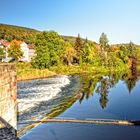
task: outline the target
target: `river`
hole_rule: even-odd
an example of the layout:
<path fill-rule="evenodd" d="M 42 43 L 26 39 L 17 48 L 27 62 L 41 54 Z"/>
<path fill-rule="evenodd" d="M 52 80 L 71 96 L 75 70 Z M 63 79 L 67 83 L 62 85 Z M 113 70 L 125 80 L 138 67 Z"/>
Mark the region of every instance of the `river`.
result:
<path fill-rule="evenodd" d="M 130 73 L 112 73 L 95 75 L 89 74 L 84 74 L 76 78 L 81 80 L 80 94 L 78 89 L 77 91 L 78 97 L 74 99 L 75 95 L 71 93 L 65 98 L 66 102 L 62 104 L 60 100 L 58 110 L 57 115 L 53 116 L 56 117 L 78 119 L 86 120 L 84 119 L 106 119 L 129 120 L 140 120 L 140 78 L 138 73 L 134 73 L 128 72 Z M 51 122 L 53 123 L 44 123 L 37 125 L 26 133 L 26 134 L 21 137 L 21 140 L 84 140 L 86 139 L 91 140 L 95 139 L 96 140 L 125 140 L 123 139 L 132 140 L 140 140 L 140 126 L 106 125 L 89 124 L 73 123 L 57 123 Z M 67 105 L 68 101 L 71 104 Z M 75 86 L 72 90 L 74 91 Z M 63 111 L 59 109 L 63 109 Z M 37 113 L 40 114 L 40 112 Z"/>

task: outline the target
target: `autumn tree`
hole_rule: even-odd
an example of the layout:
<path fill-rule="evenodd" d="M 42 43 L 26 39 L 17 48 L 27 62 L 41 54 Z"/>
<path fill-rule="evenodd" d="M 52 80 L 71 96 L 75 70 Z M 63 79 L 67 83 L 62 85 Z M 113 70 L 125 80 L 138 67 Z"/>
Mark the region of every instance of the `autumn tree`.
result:
<path fill-rule="evenodd" d="M 81 55 L 83 64 L 84 63 L 90 63 L 90 65 L 93 61 L 93 50 L 91 44 L 88 42 L 87 37 L 86 39 L 81 50 Z"/>
<path fill-rule="evenodd" d="M 128 63 L 128 58 L 129 60 L 128 55 L 128 50 L 126 46 L 122 44 L 119 48 L 118 55 L 121 60 L 125 63 Z"/>
<path fill-rule="evenodd" d="M 72 45 L 68 42 L 65 43 L 65 48 L 63 56 L 62 55 L 63 62 L 65 62 L 69 65 L 71 65 L 73 63 L 74 59 L 75 57 L 76 59 L 76 51 Z"/>
<path fill-rule="evenodd" d="M 82 47 L 83 47 L 82 40 L 80 37 L 80 34 L 78 34 L 78 36 L 75 41 L 74 47 L 77 53 L 77 59 L 79 62 L 79 59 Z"/>
<path fill-rule="evenodd" d="M 136 46 L 133 42 L 129 41 L 131 42 L 127 45 L 127 52 L 129 57 L 136 57 Z"/>
<path fill-rule="evenodd" d="M 23 53 L 21 49 L 19 44 L 18 44 L 16 40 L 13 40 L 10 45 L 10 48 L 8 50 L 8 55 L 10 58 L 11 56 L 14 61 L 19 61 L 19 58 L 20 60 L 23 56 Z"/>

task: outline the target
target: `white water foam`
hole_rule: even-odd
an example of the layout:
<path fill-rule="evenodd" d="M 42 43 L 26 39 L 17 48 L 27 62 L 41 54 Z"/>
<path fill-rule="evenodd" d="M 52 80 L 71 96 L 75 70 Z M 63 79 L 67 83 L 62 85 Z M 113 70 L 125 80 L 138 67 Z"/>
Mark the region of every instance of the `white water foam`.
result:
<path fill-rule="evenodd" d="M 19 114 L 21 114 L 25 112 L 30 110 L 32 108 L 37 106 L 43 101 L 47 101 L 52 99 L 57 96 L 61 91 L 63 87 L 70 84 L 69 76 L 63 75 L 59 76 L 58 76 L 50 78 L 34 80 L 24 82 L 20 82 L 18 85 L 18 110 Z"/>

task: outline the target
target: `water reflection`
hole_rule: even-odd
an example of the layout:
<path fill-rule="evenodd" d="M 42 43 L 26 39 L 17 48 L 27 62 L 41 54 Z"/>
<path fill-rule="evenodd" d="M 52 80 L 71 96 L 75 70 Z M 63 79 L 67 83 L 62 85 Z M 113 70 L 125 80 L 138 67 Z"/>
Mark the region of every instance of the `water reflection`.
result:
<path fill-rule="evenodd" d="M 140 110 L 139 112 L 140 104 L 140 96 L 139 94 L 140 86 L 137 85 L 140 84 L 139 77 L 138 73 L 131 70 L 131 71 L 124 73 L 118 73 L 118 72 L 94 75 L 92 74 L 85 74 L 81 75 L 81 79 L 82 85 L 80 92 L 76 92 L 76 96 L 71 96 L 63 99 L 58 106 L 54 107 L 50 113 L 46 114 L 46 117 L 53 117 L 83 119 L 106 119 L 135 120 L 139 120 L 140 116 Z M 130 139 L 136 139 L 140 136 L 138 132 L 139 132 L 139 126 L 137 130 L 136 127 L 124 127 L 121 130 L 121 126 L 93 125 L 89 125 L 77 124 L 70 124 L 50 123 L 45 123 L 39 125 L 31 130 L 28 134 L 22 137 L 23 140 L 31 137 L 33 139 L 40 139 L 45 140 L 46 138 L 51 139 L 77 139 L 87 139 L 85 138 L 91 139 L 95 138 L 96 139 L 118 139 L 114 134 L 118 135 L 121 140 L 125 138 Z M 100 137 L 102 132 L 105 132 L 102 138 Z M 56 129 L 55 134 L 51 126 L 53 126 L 53 129 Z M 131 134 L 131 135 L 127 137 L 127 134 Z M 87 127 L 83 130 L 81 129 Z M 103 131 L 103 126 L 105 131 Z M 110 138 L 108 137 L 112 134 Z M 58 124 L 58 128 L 57 125 Z"/>
<path fill-rule="evenodd" d="M 95 93 L 99 94 L 100 95 L 99 102 L 102 109 L 106 108 L 109 101 L 108 96 L 110 89 L 115 87 L 115 86 L 119 81 L 123 81 L 125 84 L 130 94 L 134 88 L 135 87 L 138 80 L 138 76 L 139 76 L 136 69 L 132 69 L 125 73 L 110 73 L 103 75 L 105 76 L 99 75 L 98 75 L 94 77 L 91 75 L 84 75 L 80 76 L 82 77 L 83 84 L 82 95 L 80 99 L 79 100 L 81 104 L 84 99 L 84 98 L 88 99 Z"/>

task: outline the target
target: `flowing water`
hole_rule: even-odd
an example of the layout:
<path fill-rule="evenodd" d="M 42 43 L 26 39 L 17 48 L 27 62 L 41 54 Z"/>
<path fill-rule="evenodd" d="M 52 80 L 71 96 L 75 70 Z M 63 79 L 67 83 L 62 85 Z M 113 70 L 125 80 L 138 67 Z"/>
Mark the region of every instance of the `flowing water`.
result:
<path fill-rule="evenodd" d="M 61 75 L 62 76 L 57 76 L 45 79 L 32 80 L 28 81 L 19 82 L 17 87 L 18 93 L 18 130 L 19 130 L 27 125 L 22 122 L 29 122 L 33 120 L 36 121 L 42 119 L 45 115 L 46 113 L 50 112 L 52 108 L 56 106 L 61 100 L 69 96 L 73 93 L 76 88 L 73 84 L 76 83 L 76 77 Z"/>
<path fill-rule="evenodd" d="M 126 73 L 122 74 L 118 73 L 108 73 L 110 74 L 98 75 L 91 75 L 86 74 L 81 76 L 81 80 L 82 84 L 80 95 L 68 107 L 63 104 L 59 104 L 59 108 L 65 108 L 63 112 L 58 113 L 57 117 L 69 118 L 82 119 L 106 119 L 129 120 L 140 120 L 140 77 L 138 73 Z M 27 132 L 27 134 L 21 137 L 21 140 L 75 140 L 94 140 L 92 139 L 99 140 L 125 140 L 123 139 L 130 140 L 140 140 L 140 126 L 136 126 L 106 125 L 84 124 L 78 123 L 43 123 L 33 128 Z"/>

